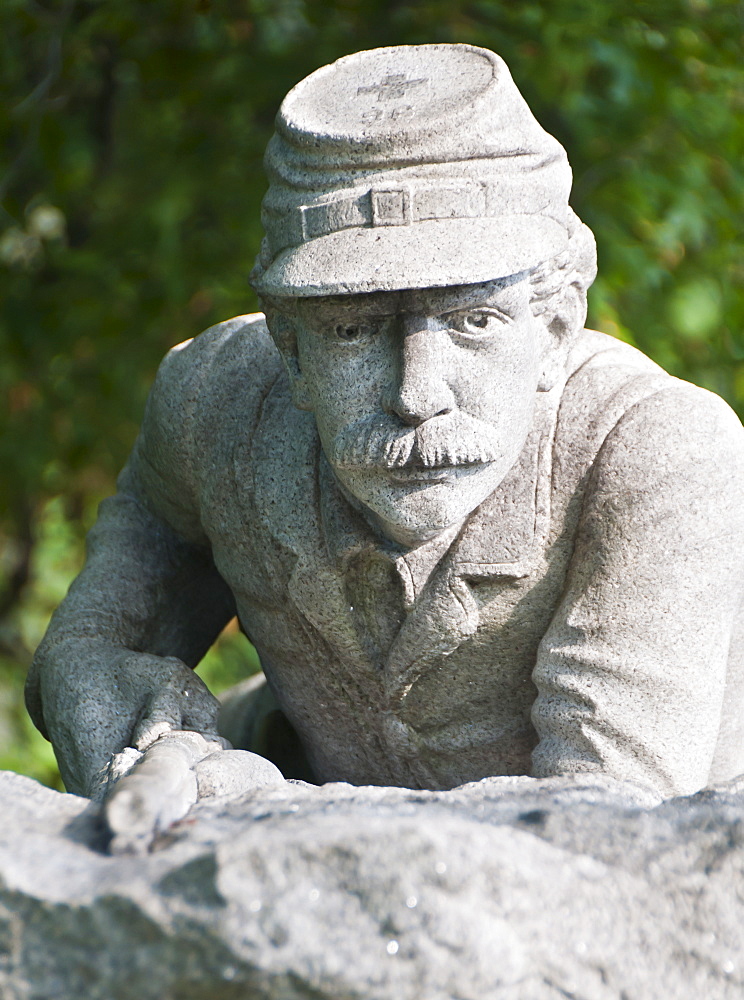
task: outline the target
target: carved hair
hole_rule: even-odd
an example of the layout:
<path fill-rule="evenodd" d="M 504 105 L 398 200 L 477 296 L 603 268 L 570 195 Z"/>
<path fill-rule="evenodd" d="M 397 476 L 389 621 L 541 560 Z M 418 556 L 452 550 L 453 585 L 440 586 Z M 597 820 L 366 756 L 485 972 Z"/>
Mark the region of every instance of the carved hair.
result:
<path fill-rule="evenodd" d="M 532 312 L 536 316 L 541 316 L 550 332 L 558 339 L 570 338 L 582 330 L 586 319 L 587 303 L 587 291 L 597 275 L 596 243 L 592 232 L 569 207 L 567 222 L 569 242 L 565 250 L 537 267 L 530 275 Z"/>

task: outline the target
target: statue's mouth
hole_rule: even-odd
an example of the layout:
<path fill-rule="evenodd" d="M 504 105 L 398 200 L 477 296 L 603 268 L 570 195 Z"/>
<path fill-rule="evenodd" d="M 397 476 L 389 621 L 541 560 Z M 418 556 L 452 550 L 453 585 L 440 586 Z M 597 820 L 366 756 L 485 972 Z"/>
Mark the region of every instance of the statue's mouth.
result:
<path fill-rule="evenodd" d="M 445 483 L 452 482 L 470 474 L 482 468 L 489 463 L 480 461 L 432 466 L 417 464 L 409 464 L 392 468 L 386 470 L 388 478 L 396 485 L 411 485 Z"/>

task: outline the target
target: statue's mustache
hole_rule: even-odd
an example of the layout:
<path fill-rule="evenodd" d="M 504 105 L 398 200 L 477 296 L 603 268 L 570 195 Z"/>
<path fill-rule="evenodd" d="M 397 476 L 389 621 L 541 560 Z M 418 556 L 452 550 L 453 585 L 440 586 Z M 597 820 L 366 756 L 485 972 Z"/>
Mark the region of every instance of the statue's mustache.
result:
<path fill-rule="evenodd" d="M 413 464 L 429 468 L 436 467 L 491 462 L 499 459 L 504 454 L 499 435 L 492 425 L 458 410 L 447 414 L 433 417 L 416 427 L 406 427 L 394 418 L 382 413 L 363 417 L 342 429 L 334 440 L 329 458 L 336 467 L 378 467 L 393 469 Z"/>

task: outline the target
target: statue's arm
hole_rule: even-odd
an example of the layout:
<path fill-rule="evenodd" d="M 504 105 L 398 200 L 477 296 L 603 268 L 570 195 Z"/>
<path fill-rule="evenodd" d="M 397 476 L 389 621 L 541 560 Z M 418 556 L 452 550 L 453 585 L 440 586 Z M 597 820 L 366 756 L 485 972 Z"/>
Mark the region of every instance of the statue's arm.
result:
<path fill-rule="evenodd" d="M 665 795 L 688 793 L 706 785 L 718 737 L 732 631 L 741 607 L 744 570 L 744 431 L 733 413 L 718 397 L 680 383 L 633 406 L 608 435 L 595 461 L 563 600 L 541 645 L 533 678 L 538 690 L 532 718 L 540 740 L 533 754 L 533 774 L 538 777 L 575 772 L 597 771 L 650 786 Z"/>
<path fill-rule="evenodd" d="M 55 614 L 37 652 L 27 684 L 27 706 L 37 726 L 52 741 L 68 791 L 90 794 L 110 755 L 129 745 L 145 746 L 166 729 L 191 729 L 208 734 L 216 732 L 217 703 L 192 669 L 234 612 L 233 597 L 215 568 L 207 541 L 201 534 L 190 441 L 192 412 L 203 367 L 173 351 L 161 366 L 131 459 L 120 477 L 118 494 L 102 503 L 98 520 L 88 538 L 86 565 Z"/>

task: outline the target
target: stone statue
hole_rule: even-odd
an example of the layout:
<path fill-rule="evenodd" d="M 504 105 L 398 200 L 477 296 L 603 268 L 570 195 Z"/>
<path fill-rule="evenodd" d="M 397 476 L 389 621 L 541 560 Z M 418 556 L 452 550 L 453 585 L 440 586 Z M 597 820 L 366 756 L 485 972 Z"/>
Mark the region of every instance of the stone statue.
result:
<path fill-rule="evenodd" d="M 189 729 L 217 739 L 219 705 L 192 670 L 234 614 L 259 651 L 266 679 L 228 701 L 222 735 L 274 759 L 286 776 L 439 790 L 491 776 L 552 776 L 591 772 L 636 782 L 668 797 L 744 772 L 744 644 L 742 634 L 744 434 L 737 418 L 717 396 L 671 377 L 635 349 L 585 328 L 586 292 L 595 275 L 594 239 L 568 206 L 571 174 L 564 150 L 535 120 L 498 55 L 470 45 L 440 44 L 363 51 L 320 69 L 293 89 L 281 107 L 266 159 L 270 183 L 262 211 L 266 236 L 251 279 L 266 312 L 225 322 L 171 351 L 161 366 L 131 458 L 90 536 L 87 564 L 53 619 L 28 678 L 27 703 L 36 724 L 53 742 L 68 789 L 89 794 L 110 757 L 130 745 L 145 749 L 164 733 Z"/>

